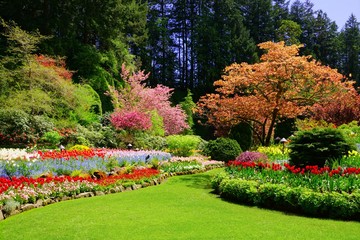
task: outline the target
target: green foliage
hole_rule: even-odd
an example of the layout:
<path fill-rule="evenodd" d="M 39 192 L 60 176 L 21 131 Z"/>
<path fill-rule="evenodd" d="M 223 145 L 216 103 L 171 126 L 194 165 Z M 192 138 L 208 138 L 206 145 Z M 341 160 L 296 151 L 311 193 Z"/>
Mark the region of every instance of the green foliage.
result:
<path fill-rule="evenodd" d="M 218 138 L 215 140 L 210 140 L 206 146 L 204 152 L 206 155 L 211 157 L 211 159 L 216 160 L 223 161 L 227 162 L 231 160 L 235 160 L 238 155 L 242 152 L 242 150 L 240 146 L 236 140 L 228 138 Z"/>
<path fill-rule="evenodd" d="M 147 150 L 165 150 L 167 145 L 166 137 L 158 136 L 151 135 L 147 133 L 137 132 L 139 133 L 135 133 L 134 143 L 134 147 L 137 148 Z"/>
<path fill-rule="evenodd" d="M 249 150 L 252 145 L 253 141 L 253 132 L 250 125 L 246 123 L 240 123 L 235 126 L 232 127 L 230 131 L 230 135 L 229 135 L 231 139 L 235 139 L 239 144 L 242 150 L 244 151 Z"/>
<path fill-rule="evenodd" d="M 360 127 L 357 122 L 358 121 L 354 121 L 347 124 L 343 124 L 338 127 L 338 129 L 340 129 L 343 131 L 344 135 L 347 140 L 348 141 L 354 143 L 360 143 Z"/>
<path fill-rule="evenodd" d="M 348 151 L 348 155 L 342 157 L 337 164 L 338 166 L 345 167 L 353 167 L 360 168 L 360 151 L 353 150 L 349 152 Z M 337 166 L 333 166 L 333 168 L 337 168 Z"/>
<path fill-rule="evenodd" d="M 171 135 L 167 137 L 166 136 L 166 140 L 169 151 L 174 155 L 177 156 L 187 157 L 192 155 L 198 148 L 200 141 L 201 143 L 201 139 L 199 136 L 191 135 Z"/>
<path fill-rule="evenodd" d="M 0 132 L 3 134 L 10 134 L 14 132 L 25 132 L 29 131 L 31 122 L 30 121 L 30 117 L 28 114 L 21 110 L 13 109 L 1 109 L 0 112 Z"/>
<path fill-rule="evenodd" d="M 0 109 L 0 146 L 11 147 L 18 146 L 24 147 L 30 144 L 35 144 L 44 133 L 53 129 L 54 125 L 48 117 L 44 116 L 40 116 L 36 115 L 32 116 L 21 110 L 13 109 Z"/>
<path fill-rule="evenodd" d="M 150 134 L 155 136 L 159 136 L 163 137 L 165 135 L 165 131 L 163 119 L 158 113 L 156 110 L 154 110 L 150 112 L 151 117 L 151 121 L 152 125 L 150 131 L 149 129 Z"/>
<path fill-rule="evenodd" d="M 289 149 L 284 145 L 271 145 L 271 146 L 264 147 L 266 146 L 259 146 L 256 151 L 257 151 L 264 154 L 268 157 L 270 161 L 287 160 L 289 159 Z"/>
<path fill-rule="evenodd" d="M 42 136 L 40 140 L 43 142 L 50 144 L 50 147 L 55 147 L 60 144 L 62 137 L 57 131 L 48 131 L 50 132 L 45 132 L 43 136 Z"/>
<path fill-rule="evenodd" d="M 69 150 L 80 150 L 80 151 L 84 150 L 88 150 L 91 149 L 87 146 L 83 145 L 76 144 L 78 145 L 75 145 L 69 148 Z"/>
<path fill-rule="evenodd" d="M 3 210 L 5 214 L 9 215 L 10 214 L 14 211 L 20 207 L 20 203 L 12 199 L 7 199 L 8 200 L 5 200 L 3 208 L 2 206 L 2 210 Z"/>
<path fill-rule="evenodd" d="M 359 202 L 360 196 L 358 191 L 353 192 L 352 194 L 335 192 L 318 192 L 300 186 L 295 188 L 280 184 L 266 183 L 257 181 L 240 179 L 231 179 L 222 176 L 219 181 L 214 181 L 216 187 L 224 198 L 244 204 L 255 205 L 268 208 L 304 214 L 317 217 L 326 217 L 338 219 L 353 220 L 359 220 L 360 208 Z"/>
<path fill-rule="evenodd" d="M 92 123 L 100 121 L 99 120 L 99 118 L 98 114 L 102 115 L 102 108 L 100 98 L 97 92 L 90 86 L 86 84 L 82 85 L 76 85 L 75 91 L 74 93 L 76 97 L 77 103 L 75 109 L 74 107 L 74 111 L 77 117 L 77 122 L 81 124 L 82 125 L 88 125 Z"/>
<path fill-rule="evenodd" d="M 337 129 L 331 128 L 316 128 L 306 131 L 299 131 L 291 138 L 291 142 L 289 146 L 290 150 L 289 156 L 290 158 L 290 164 L 298 166 L 303 167 L 310 165 L 324 166 L 328 160 L 330 166 L 333 161 L 340 159 L 343 155 L 347 155 L 350 150 L 354 149 L 354 146 L 347 142 L 344 137 L 341 131 Z"/>
<path fill-rule="evenodd" d="M 204 169 L 201 163 L 200 163 L 196 161 L 178 161 L 172 162 L 174 161 L 170 161 L 168 162 L 164 162 L 160 165 L 160 169 L 165 172 L 170 173 L 183 173 L 181 174 L 193 173 L 197 171 L 202 170 Z"/>
<path fill-rule="evenodd" d="M 188 134 L 192 134 L 192 128 L 194 125 L 193 114 L 194 108 L 195 110 L 196 105 L 193 100 L 191 91 L 188 88 L 187 93 L 186 97 L 185 95 L 184 101 L 180 102 L 180 105 L 181 107 L 185 112 L 187 116 L 186 120 L 190 128 L 184 131 Z"/>
<path fill-rule="evenodd" d="M 289 20 L 282 20 L 281 22 L 281 26 L 276 30 L 276 34 L 279 41 L 285 41 L 286 45 L 300 44 L 299 38 L 302 32 L 301 27 L 299 24 L 293 21 Z"/>

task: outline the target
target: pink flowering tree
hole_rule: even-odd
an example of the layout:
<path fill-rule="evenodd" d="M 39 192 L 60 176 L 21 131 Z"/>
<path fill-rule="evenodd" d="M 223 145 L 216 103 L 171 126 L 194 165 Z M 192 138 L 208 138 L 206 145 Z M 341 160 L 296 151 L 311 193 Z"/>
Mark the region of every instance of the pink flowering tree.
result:
<path fill-rule="evenodd" d="M 119 111 L 115 112 L 111 115 L 110 120 L 113 125 L 116 129 L 133 130 L 147 130 L 151 128 L 151 117 L 147 114 L 142 112 L 136 111 L 128 111 L 124 110 L 126 111 Z"/>
<path fill-rule="evenodd" d="M 122 70 L 122 78 L 126 81 L 127 85 L 125 87 L 118 91 L 111 87 L 109 94 L 113 97 L 113 103 L 115 107 L 115 110 L 111 117 L 118 115 L 122 112 L 135 112 L 147 114 L 155 110 L 163 120 L 166 135 L 178 134 L 189 127 L 186 121 L 186 115 L 179 105 L 173 106 L 171 104 L 170 98 L 174 89 L 161 85 L 158 85 L 154 88 L 148 88 L 144 82 L 150 74 L 145 74 L 143 70 L 132 74 L 123 65 Z M 137 129 L 141 129 L 140 125 Z M 115 127 L 117 126 L 113 123 Z"/>

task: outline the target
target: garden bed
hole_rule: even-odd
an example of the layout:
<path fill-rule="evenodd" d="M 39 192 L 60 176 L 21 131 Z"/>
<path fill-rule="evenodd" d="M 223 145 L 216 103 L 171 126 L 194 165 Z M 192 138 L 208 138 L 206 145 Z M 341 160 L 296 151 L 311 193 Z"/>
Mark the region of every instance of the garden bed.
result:
<path fill-rule="evenodd" d="M 286 164 L 243 163 L 234 161 L 229 163 L 225 173 L 221 173 L 214 178 L 212 182 L 214 187 L 223 198 L 243 204 L 252 205 L 316 217 L 320 217 L 360 221 L 360 168 L 349 167 L 332 169 L 328 167 L 320 168 L 316 166 L 308 166 L 304 168 L 298 168 Z"/>
<path fill-rule="evenodd" d="M 78 198 L 89 197 L 138 189 L 159 184 L 169 176 L 198 173 L 219 167 L 223 167 L 223 162 L 211 161 L 204 157 L 172 158 L 170 154 L 158 151 L 122 151 L 102 149 L 98 150 L 70 151 L 59 151 L 27 153 L 22 150 L 4 150 L 0 152 L 5 160 L 0 160 L 0 219 L 31 209 L 41 207 L 56 202 Z"/>

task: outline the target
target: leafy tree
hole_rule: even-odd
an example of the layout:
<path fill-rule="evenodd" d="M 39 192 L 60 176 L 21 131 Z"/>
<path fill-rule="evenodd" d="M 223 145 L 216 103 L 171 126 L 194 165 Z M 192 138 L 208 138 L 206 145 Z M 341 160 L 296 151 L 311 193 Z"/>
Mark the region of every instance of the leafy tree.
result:
<path fill-rule="evenodd" d="M 313 113 L 312 117 L 317 120 L 325 120 L 326 122 L 335 124 L 335 126 L 340 126 L 340 125 L 349 123 L 353 121 L 358 121 L 360 124 L 360 95 L 353 89 L 346 92 L 339 92 L 332 98 L 322 102 L 314 105 L 312 109 L 312 113 Z"/>
<path fill-rule="evenodd" d="M 172 33 L 172 29 L 170 25 L 171 18 L 170 7 L 172 1 L 163 0 L 161 1 L 149 1 L 149 9 L 147 27 L 149 34 L 147 45 L 147 48 L 142 56 L 143 67 L 148 71 L 152 73 L 148 79 L 151 86 L 156 86 L 156 84 L 163 84 L 167 86 L 172 86 L 175 84 L 171 82 L 175 77 L 176 61 L 176 55 L 173 48 L 175 44 L 173 38 L 171 37 Z"/>
<path fill-rule="evenodd" d="M 276 33 L 277 37 L 280 41 L 284 41 L 287 45 L 300 44 L 299 38 L 301 34 L 301 29 L 300 25 L 293 21 L 289 20 L 282 20 L 281 23 L 280 27 L 277 29 Z"/>
<path fill-rule="evenodd" d="M 308 56 L 298 56 L 300 45 L 285 46 L 284 42 L 276 43 L 270 42 L 266 42 L 258 45 L 261 49 L 268 51 L 261 58 L 261 62 L 252 65 L 245 63 L 239 64 L 235 63 L 226 68 L 226 74 L 219 80 L 214 83 L 217 93 L 204 95 L 198 103 L 199 108 L 199 112 L 207 116 L 208 123 L 215 126 L 219 134 L 226 135 L 231 127 L 241 122 L 249 123 L 261 144 L 269 145 L 272 138 L 274 127 L 277 121 L 281 117 L 292 118 L 304 113 L 307 109 L 315 103 L 330 97 L 335 93 L 341 91 L 347 91 L 352 88 L 351 82 L 343 82 L 343 76 L 335 70 L 321 64 L 313 60 Z"/>
<path fill-rule="evenodd" d="M 8 53 L 2 57 L 0 64 L 1 74 L 5 75 L 6 88 L 0 96 L 0 103 L 4 109 L 16 109 L 32 115 L 43 115 L 49 117 L 54 121 L 59 121 L 66 120 L 70 122 L 82 122 L 84 125 L 90 122 L 97 121 L 97 113 L 101 112 L 101 106 L 99 101 L 99 97 L 90 86 L 82 85 L 74 85 L 71 81 L 72 73 L 66 69 L 63 59 L 59 58 L 53 58 L 41 55 L 35 55 L 34 52 L 37 48 L 37 44 L 45 38 L 37 32 L 31 33 L 24 31 L 14 23 L 9 24 L 3 21 L 2 24 L 4 28 L 8 44 Z M 97 108 L 97 111 L 93 108 Z"/>
<path fill-rule="evenodd" d="M 289 5 L 290 1 L 288 0 L 272 0 L 271 18 L 273 23 L 273 27 L 272 32 L 276 33 L 277 29 L 279 29 L 282 24 L 283 19 L 284 20 L 288 20 L 289 18 Z M 276 42 L 281 41 L 276 37 L 279 37 L 275 34 L 274 38 Z"/>
<path fill-rule="evenodd" d="M 65 1 L 45 1 L 41 0 L 25 1 L 14 0 L 16 1 L 0 1 L 0 15 L 6 20 L 13 20 L 29 32 L 38 29 L 41 34 L 54 36 L 38 45 L 40 50 L 43 54 L 66 56 L 66 66 L 75 71 L 73 81 L 77 83 L 87 83 L 95 89 L 100 96 L 103 104 L 103 111 L 112 111 L 110 99 L 103 95 L 108 89 L 108 85 L 117 86 L 122 84 L 119 74 L 119 70 L 124 62 L 129 66 L 135 66 L 140 64 L 134 55 L 139 53 L 147 37 L 146 22 L 147 2 L 140 0 L 127 0 L 123 1 L 115 0 L 104 1 L 100 0 L 84 1 L 73 0 Z"/>

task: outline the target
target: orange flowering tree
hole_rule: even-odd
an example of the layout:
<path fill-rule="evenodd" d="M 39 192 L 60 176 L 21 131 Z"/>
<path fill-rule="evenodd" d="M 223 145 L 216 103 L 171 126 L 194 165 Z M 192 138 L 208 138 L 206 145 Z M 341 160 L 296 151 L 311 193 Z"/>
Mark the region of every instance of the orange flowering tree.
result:
<path fill-rule="evenodd" d="M 207 123 L 215 127 L 218 135 L 226 135 L 233 126 L 241 122 L 250 125 L 261 144 L 269 145 L 272 138 L 274 128 L 278 118 L 293 118 L 305 113 L 314 104 L 331 98 L 339 92 L 346 92 L 352 89 L 353 82 L 345 81 L 344 76 L 329 67 L 324 66 L 307 56 L 299 56 L 299 49 L 301 45 L 286 46 L 283 42 L 276 43 L 272 42 L 265 42 L 258 45 L 266 53 L 262 55 L 259 63 L 252 64 L 242 63 L 235 63 L 225 68 L 225 73 L 222 78 L 214 83 L 216 93 L 206 95 L 201 97 L 198 103 L 198 112 L 207 119 Z"/>

